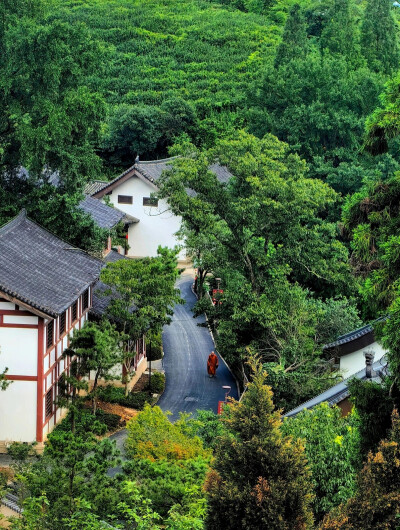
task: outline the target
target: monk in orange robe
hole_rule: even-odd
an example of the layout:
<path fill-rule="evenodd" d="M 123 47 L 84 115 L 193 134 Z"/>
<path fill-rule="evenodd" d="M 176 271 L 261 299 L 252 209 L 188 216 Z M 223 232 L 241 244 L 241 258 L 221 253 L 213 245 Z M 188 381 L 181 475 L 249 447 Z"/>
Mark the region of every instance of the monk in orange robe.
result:
<path fill-rule="evenodd" d="M 216 375 L 216 371 L 219 365 L 218 358 L 215 354 L 213 350 L 208 357 L 207 366 L 207 371 L 209 375 L 210 378 L 215 376 Z"/>

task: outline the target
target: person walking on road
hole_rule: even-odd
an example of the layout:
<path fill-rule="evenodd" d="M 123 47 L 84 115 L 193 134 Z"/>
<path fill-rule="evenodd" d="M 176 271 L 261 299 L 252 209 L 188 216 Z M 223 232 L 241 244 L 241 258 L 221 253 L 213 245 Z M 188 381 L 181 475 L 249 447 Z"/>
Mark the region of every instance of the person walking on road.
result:
<path fill-rule="evenodd" d="M 219 365 L 218 358 L 215 354 L 212 350 L 208 358 L 207 365 L 207 371 L 210 378 L 215 377 L 216 375 L 216 371 Z"/>

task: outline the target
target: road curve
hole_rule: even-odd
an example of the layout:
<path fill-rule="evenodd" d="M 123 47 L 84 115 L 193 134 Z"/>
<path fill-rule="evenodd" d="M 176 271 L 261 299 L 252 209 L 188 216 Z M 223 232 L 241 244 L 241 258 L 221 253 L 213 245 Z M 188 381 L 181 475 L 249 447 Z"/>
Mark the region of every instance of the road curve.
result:
<path fill-rule="evenodd" d="M 182 305 L 176 305 L 171 324 L 163 328 L 163 343 L 164 353 L 163 366 L 166 377 L 166 388 L 158 403 L 163 411 L 169 411 L 173 414 L 169 417 L 173 421 L 178 418 L 180 411 L 195 414 L 198 409 L 212 410 L 217 413 L 218 401 L 224 399 L 225 391 L 222 387 L 226 385 L 231 387 L 230 396 L 238 398 L 236 382 L 225 364 L 219 356 L 219 366 L 216 378 L 209 378 L 206 370 L 207 358 L 214 346 L 211 336 L 207 327 L 198 326 L 199 323 L 206 323 L 203 316 L 194 318 L 191 309 L 197 300 L 191 289 L 193 278 L 190 272 L 184 272 L 178 280 L 177 284 L 186 303 Z"/>

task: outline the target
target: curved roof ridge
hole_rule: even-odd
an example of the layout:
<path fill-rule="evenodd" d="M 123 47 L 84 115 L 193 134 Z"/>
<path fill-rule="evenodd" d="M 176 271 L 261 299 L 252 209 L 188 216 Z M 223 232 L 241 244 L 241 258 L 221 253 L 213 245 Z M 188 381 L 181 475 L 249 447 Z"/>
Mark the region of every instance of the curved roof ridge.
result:
<path fill-rule="evenodd" d="M 154 164 L 159 163 L 164 163 L 175 159 L 180 158 L 180 155 L 176 155 L 176 156 L 164 158 L 162 159 L 149 160 L 143 161 L 139 160 L 139 161 L 135 163 L 135 165 L 146 164 L 150 164 L 150 163 Z"/>

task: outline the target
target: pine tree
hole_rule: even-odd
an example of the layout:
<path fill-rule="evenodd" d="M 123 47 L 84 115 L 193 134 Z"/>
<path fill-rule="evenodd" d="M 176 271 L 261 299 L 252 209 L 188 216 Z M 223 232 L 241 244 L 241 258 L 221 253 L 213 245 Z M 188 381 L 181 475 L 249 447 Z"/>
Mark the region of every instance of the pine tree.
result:
<path fill-rule="evenodd" d="M 266 374 L 258 361 L 251 361 L 253 372 L 253 380 L 248 386 L 241 402 L 232 402 L 224 422 L 229 432 L 222 437 L 216 453 L 214 465 L 206 480 L 209 510 L 207 528 L 211 530 L 245 529 L 296 530 L 311 528 L 313 519 L 310 505 L 313 499 L 310 471 L 307 466 L 303 447 L 300 442 L 284 436 L 280 429 L 281 423 L 279 411 L 274 411 L 271 388 L 264 384 Z"/>
<path fill-rule="evenodd" d="M 389 75 L 399 68 L 399 51 L 397 43 L 396 27 L 394 19 L 390 11 L 391 3 L 387 0 L 368 0 L 364 15 L 361 31 L 361 51 L 366 60 L 368 65 L 371 70 Z"/>
<path fill-rule="evenodd" d="M 355 19 L 351 0 L 334 0 L 333 4 L 329 12 L 329 19 L 322 33 L 320 43 L 321 49 L 328 49 L 331 53 L 345 56 L 350 63 L 360 63 L 360 51 L 358 43 L 356 41 L 356 36 Z"/>
<path fill-rule="evenodd" d="M 284 29 L 282 41 L 278 47 L 274 65 L 278 67 L 283 64 L 287 63 L 294 59 L 300 59 L 305 57 L 308 51 L 307 28 L 303 13 L 299 4 L 295 4 L 291 9 Z"/>

